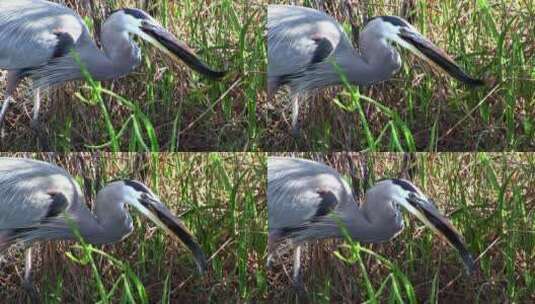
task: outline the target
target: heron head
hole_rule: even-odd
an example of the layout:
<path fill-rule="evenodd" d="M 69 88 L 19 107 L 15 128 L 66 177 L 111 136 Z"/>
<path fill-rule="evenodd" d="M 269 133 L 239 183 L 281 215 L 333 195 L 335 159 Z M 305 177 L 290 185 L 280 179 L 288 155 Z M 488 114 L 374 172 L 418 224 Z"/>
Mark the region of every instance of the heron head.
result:
<path fill-rule="evenodd" d="M 193 254 L 200 273 L 204 273 L 207 268 L 207 260 L 204 253 L 192 234 L 178 218 L 172 214 L 169 210 L 149 188 L 139 181 L 127 180 L 120 181 L 124 188 L 123 195 L 125 203 L 135 208 L 140 212 L 151 220 L 157 225 L 162 228 L 171 235 L 176 236 Z"/>
<path fill-rule="evenodd" d="M 110 18 L 116 18 L 127 32 L 136 35 L 152 44 L 176 61 L 182 61 L 187 64 L 190 68 L 207 77 L 214 79 L 222 78 L 226 73 L 222 71 L 216 71 L 209 67 L 199 59 L 195 52 L 188 47 L 184 42 L 180 41 L 157 21 L 144 11 L 139 9 L 128 8 L 124 8 L 113 12 Z"/>
<path fill-rule="evenodd" d="M 381 181 L 377 184 L 392 200 L 412 214 L 426 225 L 431 228 L 433 232 L 442 237 L 452 246 L 458 250 L 469 273 L 472 272 L 475 266 L 473 257 L 469 252 L 461 235 L 448 219 L 439 212 L 435 205 L 433 200 L 424 195 L 421 190 L 409 181 L 402 179 L 389 179 Z"/>
<path fill-rule="evenodd" d="M 418 32 L 418 30 L 411 25 L 405 20 L 396 16 L 379 16 L 370 19 L 366 25 L 365 30 L 371 30 L 379 37 L 393 42 L 408 50 L 431 65 L 448 74 L 459 81 L 470 86 L 480 86 L 485 84 L 483 80 L 473 78 L 463 71 L 459 65 L 444 51 L 438 47 L 428 39 Z"/>

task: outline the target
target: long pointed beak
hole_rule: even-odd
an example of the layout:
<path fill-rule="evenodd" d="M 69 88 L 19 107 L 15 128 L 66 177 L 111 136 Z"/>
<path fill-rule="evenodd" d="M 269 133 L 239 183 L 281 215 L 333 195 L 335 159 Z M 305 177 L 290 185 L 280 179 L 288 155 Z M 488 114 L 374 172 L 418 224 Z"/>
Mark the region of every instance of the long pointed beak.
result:
<path fill-rule="evenodd" d="M 425 200 L 411 193 L 406 202 L 402 202 L 401 205 L 434 231 L 438 235 L 445 238 L 450 245 L 458 250 L 469 274 L 475 269 L 475 263 L 472 256 L 466 247 L 466 245 L 461 235 L 446 217 L 440 214 L 440 213 L 431 200 Z"/>
<path fill-rule="evenodd" d="M 227 72 L 221 71 L 217 71 L 209 67 L 199 59 L 197 55 L 184 43 L 180 41 L 165 29 L 158 25 L 147 22 L 143 22 L 140 28 L 140 31 L 136 33 L 142 38 L 154 45 L 175 60 L 181 60 L 194 70 L 203 75 L 212 79 L 218 79 L 223 77 Z"/>
<path fill-rule="evenodd" d="M 200 246 L 196 241 L 194 237 L 191 233 L 178 218 L 177 218 L 159 201 L 144 194 L 139 200 L 140 205 L 135 204 L 134 206 L 142 213 L 150 219 L 156 224 L 168 232 L 169 234 L 174 235 L 191 251 L 194 257 L 200 273 L 203 274 L 207 268 L 207 260 L 205 255 Z"/>
<path fill-rule="evenodd" d="M 448 56 L 445 52 L 415 30 L 407 27 L 401 27 L 397 36 L 393 37 L 394 41 L 410 51 L 433 66 L 436 67 L 445 72 L 454 78 L 470 86 L 480 86 L 485 84 L 484 80 L 473 78 L 463 71 L 459 65 Z"/>

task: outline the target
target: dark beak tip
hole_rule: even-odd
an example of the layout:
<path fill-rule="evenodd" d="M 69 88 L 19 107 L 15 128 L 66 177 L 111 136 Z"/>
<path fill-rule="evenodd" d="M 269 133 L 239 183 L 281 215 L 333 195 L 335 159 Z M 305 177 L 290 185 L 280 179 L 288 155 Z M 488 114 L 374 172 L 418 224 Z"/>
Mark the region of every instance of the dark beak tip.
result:
<path fill-rule="evenodd" d="M 474 264 L 470 265 L 467 265 L 466 268 L 467 275 L 470 276 L 474 275 L 477 269 L 477 266 Z"/>
<path fill-rule="evenodd" d="M 472 275 L 476 272 L 478 268 L 476 262 L 471 254 L 468 253 L 465 257 L 464 255 L 463 257 L 465 268 L 467 275 L 471 276 Z"/>
<path fill-rule="evenodd" d="M 498 82 L 498 80 L 494 77 L 483 77 L 482 79 L 478 79 L 479 83 L 477 86 L 479 86 L 494 87 Z"/>
<path fill-rule="evenodd" d="M 191 68 L 201 74 L 209 78 L 216 80 L 222 78 L 226 75 L 226 71 L 215 71 L 204 64 L 188 46 L 178 40 L 171 34 L 161 27 L 147 23 L 141 26 L 142 31 L 151 36 L 155 39 L 178 58 Z"/>
<path fill-rule="evenodd" d="M 493 86 L 496 82 L 497 81 L 487 78 L 479 78 L 481 79 L 475 78 L 470 78 L 466 79 L 460 79 L 461 81 L 471 88 L 486 87 Z"/>
<path fill-rule="evenodd" d="M 208 270 L 208 262 L 205 260 L 203 260 L 198 266 L 198 271 L 200 276 L 205 276 Z"/>
<path fill-rule="evenodd" d="M 441 68 L 452 77 L 472 88 L 484 86 L 493 86 L 497 81 L 487 78 L 479 79 L 470 77 L 452 60 L 444 52 L 427 40 L 418 38 L 419 36 L 409 31 L 405 30 L 398 34 L 400 38 L 412 45 L 417 49 L 426 57 Z"/>
<path fill-rule="evenodd" d="M 214 72 L 211 78 L 215 80 L 219 80 L 225 77 L 226 75 L 227 77 L 228 71 L 224 70 L 220 71 Z"/>

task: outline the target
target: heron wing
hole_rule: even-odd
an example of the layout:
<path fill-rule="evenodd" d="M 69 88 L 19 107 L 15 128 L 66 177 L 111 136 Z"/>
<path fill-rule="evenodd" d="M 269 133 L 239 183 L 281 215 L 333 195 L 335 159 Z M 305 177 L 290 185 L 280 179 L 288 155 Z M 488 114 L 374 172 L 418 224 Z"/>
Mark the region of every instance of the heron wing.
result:
<path fill-rule="evenodd" d="M 319 204 L 315 214 L 311 221 L 314 221 L 316 218 L 329 215 L 336 207 L 338 204 L 338 200 L 336 196 L 333 192 L 329 191 L 319 190 L 317 192 L 321 200 Z"/>
<path fill-rule="evenodd" d="M 300 73 L 304 72 L 309 66 L 322 61 L 331 56 L 339 42 L 345 37 L 342 29 L 338 23 L 330 16 L 322 12 L 309 8 L 280 5 L 270 5 L 268 8 L 268 21 L 267 25 L 268 33 L 268 77 L 270 82 L 280 82 L 284 84 L 286 78 L 298 77 Z"/>
<path fill-rule="evenodd" d="M 344 201 L 352 201 L 352 192 L 348 185 L 334 169 L 323 164 L 302 159 L 276 158 L 268 158 L 268 222 L 270 230 L 283 230 L 292 227 L 299 227 L 328 215 L 342 206 Z"/>
<path fill-rule="evenodd" d="M 72 10 L 64 6 L 51 2 L 39 0 L 0 0 L 0 45 L 0 69 L 13 70 L 19 70 L 36 67 L 46 64 L 50 59 L 64 54 L 69 46 L 76 42 L 83 33 L 88 31 L 81 18 Z"/>
<path fill-rule="evenodd" d="M 51 218 L 56 217 L 69 208 L 76 197 L 82 194 L 74 180 L 63 169 L 48 163 L 28 159 L 0 158 L 0 231 L 14 231 L 28 229 Z"/>

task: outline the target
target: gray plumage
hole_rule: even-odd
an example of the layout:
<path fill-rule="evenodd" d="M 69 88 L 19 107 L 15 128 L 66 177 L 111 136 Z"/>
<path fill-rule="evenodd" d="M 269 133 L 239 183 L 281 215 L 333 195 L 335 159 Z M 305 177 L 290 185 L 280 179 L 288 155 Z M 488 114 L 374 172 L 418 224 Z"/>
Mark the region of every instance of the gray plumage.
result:
<path fill-rule="evenodd" d="M 78 219 L 82 227 L 86 227 L 86 219 L 94 219 L 85 205 L 84 198 L 79 186 L 71 179 L 66 171 L 59 167 L 43 162 L 26 159 L 0 158 L 0 233 L 4 234 L 4 239 L 9 238 L 8 242 L 0 243 L 0 252 L 16 241 L 27 241 L 51 239 L 55 237 L 62 239 L 73 239 L 74 235 L 65 220 L 65 213 L 61 213 L 53 218 L 47 218 L 47 214 L 53 202 L 52 192 L 60 192 L 67 198 L 68 204 L 64 210 L 71 214 L 80 215 Z M 80 202 L 74 206 L 73 202 Z"/>
<path fill-rule="evenodd" d="M 398 234 L 403 228 L 403 220 L 398 208 L 387 196 L 392 194 L 385 190 L 396 189 L 389 180 L 381 182 L 367 192 L 366 202 L 361 206 L 355 201 L 352 189 L 336 170 L 326 165 L 307 160 L 270 157 L 268 163 L 268 208 L 269 212 L 268 225 L 270 232 L 270 237 L 275 240 L 289 238 L 297 245 L 306 241 L 328 238 L 342 238 L 342 233 L 339 225 L 344 225 L 355 240 L 365 242 L 381 242 L 389 240 Z M 325 203 L 325 196 L 320 193 L 331 193 L 336 199 L 336 204 L 330 207 L 328 213 L 317 215 L 318 210 L 322 208 Z M 373 205 L 366 203 L 373 200 Z"/>
<path fill-rule="evenodd" d="M 326 13 L 310 8 L 285 5 L 268 5 L 268 95 L 272 96 L 283 86 L 288 85 L 293 98 L 294 112 L 298 111 L 298 95 L 313 89 L 342 84 L 342 77 L 346 77 L 348 82 L 357 85 L 368 85 L 387 80 L 401 68 L 401 56 L 390 43 L 394 42 L 408 49 L 423 59 L 445 71 L 453 77 L 469 85 L 475 86 L 484 84 L 481 80 L 471 78 L 445 53 L 420 34 L 415 28 L 401 18 L 393 16 L 383 16 L 372 18 L 361 31 L 359 38 L 359 50 L 355 49 L 338 22 Z M 295 128 L 297 113 L 293 114 L 292 124 Z"/>
<path fill-rule="evenodd" d="M 0 69 L 14 70 L 22 76 L 30 76 L 34 82 L 34 87 L 46 87 L 67 81 L 83 79 L 81 64 L 95 80 L 105 80 L 118 78 L 129 73 L 141 63 L 141 55 L 139 47 L 135 44 L 131 35 L 137 30 L 132 29 L 135 25 L 136 18 L 139 23 L 147 22 L 152 25 L 158 25 L 157 21 L 140 10 L 127 9 L 138 13 L 136 15 L 128 14 L 126 10 L 119 10 L 110 15 L 102 27 L 101 38 L 103 50 L 99 49 L 93 41 L 88 29 L 78 14 L 69 8 L 52 2 L 40 0 L 0 0 L 0 38 L 3 43 L 0 46 Z M 215 78 L 223 76 L 215 72 L 206 74 Z M 76 56 L 70 54 L 72 51 Z"/>
<path fill-rule="evenodd" d="M 30 246 L 34 241 L 57 240 L 77 240 L 76 229 L 85 241 L 92 244 L 106 244 L 118 242 L 128 236 L 133 230 L 133 222 L 126 206 L 131 205 L 169 233 L 175 236 L 190 249 L 201 272 L 207 268 L 206 258 L 200 246 L 184 225 L 160 202 L 158 198 L 148 187 L 137 181 L 123 180 L 111 182 L 98 192 L 95 200 L 94 214 L 87 208 L 82 191 L 72 176 L 58 166 L 37 160 L 13 158 L 0 158 L 0 254 L 12 245 L 20 242 Z"/>
<path fill-rule="evenodd" d="M 80 49 L 80 53 L 92 56 L 83 60 L 105 63 L 101 66 L 106 70 L 112 67 L 111 61 L 98 49 L 92 41 L 88 30 L 80 17 L 72 10 L 64 6 L 46 1 L 29 0 L 15 1 L 1 0 L 0 5 L 0 39 L 5 42 L 0 47 L 0 68 L 14 72 L 17 76 L 16 82 L 26 76 L 31 77 L 35 88 L 46 87 L 69 80 L 83 79 L 79 64 L 70 56 L 54 56 L 60 41 L 62 32 L 72 38 L 73 44 L 64 46 L 70 48 L 75 47 L 74 41 Z"/>
<path fill-rule="evenodd" d="M 341 83 L 340 73 L 347 75 L 349 80 L 362 84 L 367 84 L 389 77 L 399 69 L 401 63 L 399 55 L 388 58 L 385 53 L 389 52 L 394 55 L 393 49 L 381 47 L 377 48 L 380 52 L 372 56 L 383 59 L 393 59 L 382 62 L 381 69 L 375 69 L 365 61 L 353 47 L 340 25 L 335 19 L 323 12 L 310 8 L 280 5 L 270 5 L 268 9 L 268 82 L 269 91 L 273 94 L 282 85 L 286 84 L 291 87 L 293 92 L 303 92 L 313 89 Z M 370 43 L 375 48 L 380 42 L 376 39 L 370 39 L 366 32 L 362 32 L 363 51 Z M 328 44 L 332 47 L 318 48 L 323 44 Z M 339 71 L 333 63 L 338 64 Z"/>
<path fill-rule="evenodd" d="M 464 243 L 461 236 L 446 217 L 442 216 L 431 200 L 409 181 L 401 179 L 388 179 L 380 181 L 367 191 L 365 200 L 359 204 L 354 199 L 353 191 L 337 171 L 326 165 L 308 160 L 292 158 L 270 157 L 268 161 L 268 220 L 270 257 L 267 259 L 269 264 L 278 247 L 287 241 L 292 245 L 299 248 L 304 242 L 330 238 L 343 238 L 342 227 L 346 229 L 353 240 L 368 243 L 378 243 L 387 241 L 395 237 L 403 230 L 404 224 L 400 208 L 405 208 L 460 251 L 461 256 L 469 271 L 473 270 L 474 262 Z M 295 259 L 294 270 L 299 268 L 299 259 Z M 294 272 L 294 281 L 298 280 L 299 272 Z"/>
<path fill-rule="evenodd" d="M 133 39 L 132 35 L 137 35 L 153 44 L 176 60 L 180 59 L 193 69 L 207 77 L 216 79 L 224 76 L 224 72 L 215 71 L 207 66 L 183 43 L 179 41 L 150 16 L 141 10 L 125 8 L 112 13 L 102 26 L 101 33 L 102 50 L 97 47 L 81 17 L 72 10 L 64 6 L 44 0 L 0 0 L 0 69 L 8 70 L 7 97 L 6 107 L 18 83 L 25 77 L 32 78 L 34 90 L 63 83 L 67 81 L 85 79 L 84 70 L 95 80 L 108 80 L 122 77 L 134 70 L 142 62 L 140 49 Z M 4 107 L 0 113 L 0 123 L 6 110 Z M 34 113 L 35 120 L 38 115 Z"/>
<path fill-rule="evenodd" d="M 9 242 L 0 245 L 0 249 L 7 248 L 12 242 L 25 242 L 49 240 L 74 240 L 76 237 L 69 221 L 78 229 L 86 241 L 93 244 L 113 243 L 119 241 L 129 235 L 133 229 L 131 217 L 126 212 L 123 197 L 124 182 L 120 181 L 111 183 L 101 190 L 97 195 L 94 216 L 87 207 L 83 195 L 78 185 L 65 170 L 57 166 L 44 162 L 26 159 L 0 158 L 0 234 L 9 235 Z M 47 213 L 53 208 L 53 196 L 56 192 L 62 195 L 68 200 L 61 212 L 52 217 L 47 217 Z"/>

